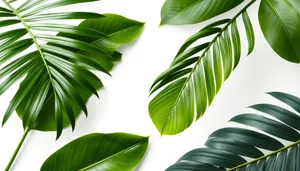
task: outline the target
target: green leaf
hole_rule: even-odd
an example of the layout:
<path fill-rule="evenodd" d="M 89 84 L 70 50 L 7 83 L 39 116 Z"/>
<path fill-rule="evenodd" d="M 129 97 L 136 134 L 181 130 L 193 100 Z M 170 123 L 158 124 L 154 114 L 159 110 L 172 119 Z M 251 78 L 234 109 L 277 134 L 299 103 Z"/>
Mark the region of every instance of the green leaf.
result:
<path fill-rule="evenodd" d="M 13 25 L 21 22 L 19 21 L 21 20 L 9 19 L 8 20 L 4 20 L 0 21 L 0 28 L 3 27 Z"/>
<path fill-rule="evenodd" d="M 197 163 L 182 161 L 183 162 L 179 162 L 173 165 L 166 169 L 166 171 L 199 171 L 203 170 L 216 171 L 222 171 L 222 170 L 212 165 L 207 164 L 203 163 Z"/>
<path fill-rule="evenodd" d="M 280 123 L 280 122 L 272 120 L 262 116 L 254 114 L 243 114 L 235 117 L 230 120 L 231 122 L 235 122 L 243 124 L 257 128 L 263 131 L 280 138 L 290 141 L 297 141 L 299 138 L 300 140 L 300 134 L 296 131 L 288 126 L 285 125 Z"/>
<path fill-rule="evenodd" d="M 25 20 L 28 22 L 33 22 L 49 20 L 53 20 L 68 19 L 85 19 L 96 18 L 103 17 L 103 15 L 95 13 L 85 12 L 64 12 L 62 13 L 54 13 L 40 14 L 27 17 L 25 17 Z"/>
<path fill-rule="evenodd" d="M 300 25 L 300 2 L 297 0 L 262 0 L 259 9 L 259 22 L 264 35 L 270 45 L 276 53 L 284 59 L 288 61 L 296 63 L 300 63 L 300 29 L 299 31 Z"/>
<path fill-rule="evenodd" d="M 205 144 L 206 148 L 200 148 L 192 150 L 184 155 L 174 164 L 167 169 L 167 171 L 205 171 L 209 170 L 224 171 L 266 171 L 277 170 L 298 171 L 300 167 L 299 163 L 300 137 L 299 133 L 293 128 L 295 123 L 290 121 L 293 118 L 299 121 L 300 115 L 287 112 L 287 110 L 277 106 L 268 104 L 259 104 L 251 106 L 251 107 L 274 116 L 275 117 L 265 117 L 259 114 L 244 114 L 238 115 L 228 121 L 246 125 L 251 127 L 246 127 L 238 125 L 234 127 L 228 127 L 217 130 L 211 134 Z M 270 94 L 277 99 L 291 106 L 295 109 L 300 109 L 300 98 L 294 96 L 289 94 L 278 92 L 271 92 Z M 287 140 L 285 147 L 281 141 L 282 139 Z"/>
<path fill-rule="evenodd" d="M 226 138 L 211 138 L 207 140 L 208 141 L 204 144 L 208 147 L 221 150 L 227 151 L 244 156 L 255 158 L 258 158 L 264 155 L 263 153 L 256 148 L 246 143 Z"/>
<path fill-rule="evenodd" d="M 243 13 L 243 20 L 245 24 L 245 28 L 248 40 L 248 55 L 251 54 L 254 48 L 255 41 L 254 40 L 254 34 L 253 27 L 252 25 L 249 17 L 247 11 Z"/>
<path fill-rule="evenodd" d="M 200 148 L 189 152 L 182 156 L 177 162 L 184 161 L 188 161 L 192 160 L 201 161 L 201 163 L 210 163 L 213 165 L 218 165 L 221 167 L 225 167 L 227 168 L 244 163 L 246 160 L 239 156 L 232 153 L 221 150 L 214 149 L 210 148 Z"/>
<path fill-rule="evenodd" d="M 88 52 L 79 51 L 72 48 L 68 49 L 62 46 L 65 42 L 59 40 L 60 45 L 54 44 L 41 45 L 42 49 L 55 56 L 62 56 L 70 59 L 70 61 L 86 65 L 108 74 L 108 71 L 111 71 L 116 62 L 120 59 L 121 54 L 115 51 L 120 46 L 134 41 L 139 35 L 143 29 L 144 23 L 128 19 L 119 15 L 111 14 L 105 14 L 106 17 L 101 18 L 84 20 L 79 26 L 67 27 L 67 31 L 64 30 L 57 36 L 75 40 L 70 42 L 86 42 L 83 44 L 87 47 L 93 46 L 92 50 Z M 43 131 L 57 131 L 56 124 L 54 115 L 55 101 L 53 94 L 53 90 L 49 89 L 51 93 L 48 93 L 46 101 L 37 119 L 33 129 Z M 76 119 L 83 110 L 87 115 L 87 110 L 84 103 L 87 102 L 92 94 L 89 90 L 75 83 L 73 88 L 69 87 L 69 93 L 74 95 L 71 96 L 76 98 L 72 104 L 79 104 L 72 106 L 74 116 Z M 63 114 L 63 128 L 70 126 L 69 117 L 65 114 Z M 93 81 L 90 90 L 92 90 L 92 87 L 97 90 L 104 86 L 101 83 Z M 24 115 L 23 109 L 25 105 L 23 103 L 17 108 L 17 112 L 20 116 Z M 99 48 L 107 53 L 111 54 L 112 58 L 107 56 L 99 55 L 98 50 L 94 48 Z M 53 26 L 62 29 L 66 29 L 66 27 L 58 26 L 50 24 L 48 28 L 52 31 Z M 34 24 L 35 27 L 43 26 L 43 30 L 47 30 L 47 24 Z M 91 34 L 98 34 L 98 37 L 85 35 L 91 30 L 92 30 Z M 63 78 L 59 74 L 61 84 L 66 81 L 62 82 Z M 98 33 L 103 33 L 106 37 L 101 37 Z M 75 91 L 77 95 L 76 97 L 72 91 Z M 51 41 L 53 40 L 58 41 L 52 38 Z M 98 53 L 92 53 L 96 51 Z M 61 63 L 57 63 L 58 66 Z M 86 48 L 82 50 L 87 50 Z"/>
<path fill-rule="evenodd" d="M 169 24 L 174 25 L 194 24 L 197 23 L 207 20 L 232 9 L 243 2 L 243 0 L 166 0 L 166 1 L 163 6 L 161 12 L 161 25 Z"/>
<path fill-rule="evenodd" d="M 90 43 L 95 42 L 96 45 L 104 47 L 108 50 L 106 51 L 114 52 L 120 45 L 127 44 L 135 40 L 140 34 L 144 27 L 144 23 L 126 18 L 122 16 L 114 14 L 104 14 L 105 17 L 101 18 L 85 20 L 79 26 L 90 28 L 101 32 L 106 34 L 109 38 L 100 40 L 90 38 L 76 37 L 77 39 L 84 40 L 90 42 Z"/>
<path fill-rule="evenodd" d="M 88 29 L 90 28 L 75 26 L 69 25 L 55 24 L 51 23 L 48 23 L 44 24 L 34 24 L 29 27 L 34 30 L 50 31 L 50 30 L 52 31 L 65 33 L 77 35 L 86 36 L 97 38 L 100 38 L 107 37 L 105 34 L 99 31 L 92 29 Z"/>
<path fill-rule="evenodd" d="M 181 47 L 169 68 L 160 74 L 154 81 L 150 89 L 150 95 L 159 91 L 151 101 L 148 108 L 150 116 L 157 129 L 161 134 L 172 135 L 177 134 L 185 130 L 195 121 L 201 117 L 212 103 L 223 83 L 229 77 L 240 61 L 241 53 L 241 40 L 237 24 L 237 20 L 241 15 L 245 16 L 247 9 L 256 1 L 250 1 L 238 14 L 231 19 L 223 19 L 210 24 L 188 38 Z M 248 28 L 252 28 L 251 20 L 242 20 L 243 24 Z M 254 43 L 254 37 L 248 36 L 249 42 Z M 249 44 L 249 49 L 253 49 L 253 44 Z M 207 39 L 212 39 L 208 43 Z"/>
<path fill-rule="evenodd" d="M 21 82 L 19 89 L 8 107 L 2 122 L 4 125 L 15 109 L 23 122 L 23 127 L 28 130 L 37 129 L 41 127 L 45 130 L 57 130 L 57 139 L 61 135 L 63 128 L 71 124 L 73 129 L 75 128 L 75 121 L 82 109 L 87 114 L 85 103 L 92 94 L 98 95 L 97 90 L 103 86 L 102 81 L 90 70 L 95 69 L 110 75 L 109 72 L 117 61 L 121 59 L 121 54 L 115 51 L 118 46 L 131 41 L 137 37 L 143 28 L 143 23 L 127 19 L 120 16 L 112 15 L 105 17 L 101 14 L 90 12 L 64 12 L 48 13 L 48 10 L 67 5 L 76 4 L 95 1 L 96 0 L 59 0 L 55 1 L 33 0 L 22 1 L 23 3 L 11 5 L 16 0 L 6 1 L 2 1 L 9 10 L 5 8 L 0 8 L 0 27 L 8 26 L 20 23 L 13 28 L 5 32 L 0 33 L 0 66 L 11 59 L 15 59 L 0 69 L 0 77 L 4 78 L 0 85 L 0 94 L 3 93 L 15 83 L 20 80 Z M 103 21 L 95 24 L 96 20 L 90 21 L 84 20 L 83 22 L 91 23 L 95 27 L 42 23 L 47 20 L 74 19 L 100 19 L 102 18 L 110 18 Z M 111 42 L 108 38 L 113 40 L 114 48 L 111 47 L 101 42 Z M 113 30 L 108 35 L 102 31 Z M 36 35 L 35 30 L 39 30 L 40 35 Z M 119 35 L 113 35 L 118 32 L 124 32 Z M 103 27 L 109 27 L 102 30 L 97 29 Z M 8 19 L 5 17 L 14 17 L 14 19 Z M 33 43 L 33 50 L 30 48 Z"/>
<path fill-rule="evenodd" d="M 90 2 L 97 1 L 99 0 L 58 0 L 54 2 L 49 3 L 48 1 L 38 0 L 40 1 L 34 1 L 28 0 L 30 1 L 25 1 L 22 5 L 21 4 L 17 10 L 18 12 L 22 12 L 33 8 L 34 7 L 38 7 L 33 10 L 27 13 L 26 16 L 28 16 L 32 15 L 37 14 L 46 10 L 47 10 L 59 7 L 74 4 Z M 41 6 L 38 6 L 39 5 Z"/>
<path fill-rule="evenodd" d="M 57 151 L 48 158 L 41 167 L 41 171 L 55 171 L 78 170 L 82 171 L 86 170 L 117 171 L 130 171 L 134 170 L 142 159 L 147 149 L 148 143 L 148 137 L 142 137 L 134 135 L 122 133 L 107 134 L 93 133 L 94 134 L 89 134 L 79 138 L 69 143 Z"/>

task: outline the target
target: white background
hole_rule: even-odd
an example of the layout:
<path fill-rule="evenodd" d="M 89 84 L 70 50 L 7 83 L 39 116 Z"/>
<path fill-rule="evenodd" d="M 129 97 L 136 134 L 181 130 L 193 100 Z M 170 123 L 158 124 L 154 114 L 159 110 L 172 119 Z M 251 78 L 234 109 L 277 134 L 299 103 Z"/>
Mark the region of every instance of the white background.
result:
<path fill-rule="evenodd" d="M 258 1 L 249 10 L 250 16 L 254 26 L 256 38 L 256 44 L 254 52 L 249 56 L 243 58 L 237 68 L 223 86 L 209 109 L 203 117 L 184 132 L 175 136 L 160 136 L 152 123 L 148 113 L 148 90 L 155 77 L 167 68 L 184 40 L 204 26 L 213 20 L 208 21 L 201 24 L 186 26 L 168 26 L 158 27 L 160 20 L 160 8 L 165 0 L 104 0 L 99 2 L 69 7 L 64 7 L 64 10 L 91 11 L 102 13 L 117 13 L 136 20 L 147 22 L 144 31 L 137 41 L 120 49 L 124 55 L 122 60 L 112 72 L 113 78 L 101 75 L 106 88 L 100 90 L 100 100 L 93 96 L 88 102 L 89 118 L 87 119 L 83 116 L 78 119 L 76 130 L 72 133 L 70 129 L 66 129 L 59 140 L 55 142 L 55 133 L 47 133 L 34 131 L 30 133 L 12 169 L 14 171 L 37 171 L 48 156 L 70 141 L 83 135 L 94 132 L 110 133 L 115 132 L 125 132 L 147 136 L 151 135 L 150 144 L 147 154 L 141 164 L 136 170 L 141 171 L 162 171 L 172 164 L 183 154 L 195 148 L 202 147 L 209 134 L 220 127 L 224 127 L 231 117 L 243 112 L 251 111 L 247 106 L 257 103 L 264 102 L 278 103 L 263 92 L 281 91 L 300 96 L 299 84 L 300 80 L 300 67 L 282 59 L 274 53 L 265 40 L 260 30 L 257 17 Z M 3 128 L 0 128 L 0 170 L 4 169 L 16 146 L 23 133 L 20 119 L 14 114 Z M 16 85 L 0 97 L 0 119 L 2 120 L 5 111 L 18 86 Z M 222 16 L 231 17 L 237 13 L 240 7 Z M 242 33 L 243 27 L 240 27 Z"/>

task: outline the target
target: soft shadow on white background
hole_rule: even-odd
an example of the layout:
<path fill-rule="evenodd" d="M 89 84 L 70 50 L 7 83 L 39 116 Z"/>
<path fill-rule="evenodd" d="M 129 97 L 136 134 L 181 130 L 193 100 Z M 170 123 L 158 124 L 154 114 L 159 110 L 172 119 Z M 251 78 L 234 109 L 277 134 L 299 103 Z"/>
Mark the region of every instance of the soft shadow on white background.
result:
<path fill-rule="evenodd" d="M 274 53 L 265 40 L 260 30 L 257 18 L 258 1 L 248 11 L 254 26 L 256 38 L 256 44 L 254 52 L 249 57 L 243 57 L 239 65 L 222 87 L 211 106 L 204 116 L 183 133 L 175 136 L 160 136 L 152 123 L 148 113 L 148 91 L 153 80 L 163 71 L 167 69 L 181 45 L 189 36 L 213 20 L 200 24 L 188 26 L 168 26 L 158 27 L 160 20 L 160 9 L 164 0 L 104 0 L 94 3 L 64 7 L 63 10 L 92 11 L 102 13 L 117 13 L 136 20 L 147 22 L 141 37 L 131 44 L 122 47 L 120 51 L 124 54 L 122 62 L 118 64 L 112 73 L 113 78 L 99 74 L 106 87 L 99 91 L 100 101 L 95 96 L 88 101 L 89 118 L 82 116 L 78 119 L 76 130 L 72 133 L 71 129 L 66 129 L 59 140 L 55 142 L 55 133 L 31 132 L 26 141 L 12 169 L 14 171 L 38 171 L 46 158 L 58 149 L 74 139 L 86 134 L 94 132 L 110 133 L 115 132 L 124 132 L 147 136 L 151 135 L 149 148 L 146 156 L 136 171 L 162 171 L 172 164 L 185 153 L 195 148 L 202 147 L 210 133 L 219 128 L 224 127 L 230 118 L 238 114 L 251 111 L 247 106 L 260 102 L 278 104 L 275 100 L 263 93 L 271 91 L 281 91 L 300 96 L 299 83 L 300 66 L 285 61 Z M 14 114 L 4 127 L 0 129 L 0 170 L 4 169 L 16 146 L 23 133 L 21 120 Z M 16 85 L 0 97 L 0 119 L 1 121 L 5 111 L 18 86 Z M 239 8 L 224 14 L 229 18 L 236 14 Z M 242 42 L 247 45 L 244 37 Z M 242 33 L 244 28 L 240 27 Z"/>

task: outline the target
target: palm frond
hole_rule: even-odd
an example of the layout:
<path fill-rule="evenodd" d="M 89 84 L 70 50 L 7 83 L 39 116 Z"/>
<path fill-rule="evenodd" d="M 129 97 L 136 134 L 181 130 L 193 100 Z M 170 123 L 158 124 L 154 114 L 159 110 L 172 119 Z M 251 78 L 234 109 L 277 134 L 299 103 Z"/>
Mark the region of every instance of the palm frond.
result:
<path fill-rule="evenodd" d="M 198 119 L 203 115 L 207 108 L 212 102 L 224 81 L 229 77 L 231 73 L 239 63 L 241 55 L 241 45 L 240 36 L 236 21 L 239 16 L 243 14 L 243 21 L 249 42 L 248 54 L 252 52 L 254 45 L 254 38 L 253 29 L 249 18 L 247 12 L 248 7 L 256 1 L 252 0 L 232 19 L 224 19 L 213 23 L 207 26 L 186 40 L 173 61 L 169 69 L 158 76 L 151 87 L 150 94 L 151 94 L 164 87 L 152 100 L 149 105 L 149 112 L 152 120 L 161 134 L 166 134 L 173 135 L 181 132 L 191 125 L 193 121 Z M 210 36 L 214 37 L 210 41 L 191 47 L 197 41 Z"/>
<path fill-rule="evenodd" d="M 112 58 L 108 56 L 80 50 L 67 47 L 59 47 L 58 45 L 54 46 L 50 43 L 41 45 L 46 52 L 52 52 L 56 54 L 57 51 L 62 53 L 67 57 L 69 57 L 69 61 L 76 64 L 87 68 L 96 69 L 103 72 L 110 71 L 112 70 L 116 63 L 120 61 L 122 54 L 116 50 L 122 45 L 127 44 L 135 40 L 140 34 L 143 29 L 144 23 L 126 18 L 122 16 L 114 14 L 103 14 L 106 16 L 104 17 L 93 19 L 87 19 L 83 21 L 76 27 L 80 27 L 81 31 L 83 29 L 95 30 L 100 33 L 104 33 L 104 37 L 97 36 L 91 37 L 80 34 L 70 34 L 70 32 L 61 32 L 56 35 L 58 36 L 83 41 L 83 42 L 97 46 L 105 52 L 110 54 Z M 32 129 L 42 131 L 57 131 L 56 122 L 54 116 L 55 110 L 55 99 L 52 88 L 50 89 L 45 102 Z M 73 106 L 73 112 L 75 116 L 75 119 L 79 117 L 82 112 L 88 113 L 84 104 L 94 94 L 90 91 L 86 90 L 85 86 L 78 85 L 75 86 L 74 91 L 79 95 L 83 101 L 80 102 L 81 106 Z M 27 104 L 21 103 L 16 110 L 17 113 L 22 119 L 25 114 L 23 110 Z M 71 124 L 67 115 L 63 115 L 63 127 L 65 128 L 70 126 Z M 97 81 L 92 81 L 93 87 L 99 89 L 103 87 L 103 85 Z M 91 34 L 99 34 L 95 32 L 91 32 Z M 89 79 L 86 74 L 85 78 Z M 85 65 L 86 62 L 89 65 Z M 71 103 L 75 102 L 69 101 Z"/>
<path fill-rule="evenodd" d="M 0 78 L 6 77 L 0 85 L 0 94 L 4 93 L 7 89 L 17 81 L 23 79 L 3 118 L 4 125 L 18 106 L 23 105 L 23 113 L 22 118 L 24 128 L 32 129 L 41 110 L 47 101 L 53 96 L 55 97 L 55 115 L 57 126 L 57 139 L 60 135 L 63 128 L 63 115 L 67 115 L 70 122 L 73 128 L 75 127 L 75 119 L 73 109 L 78 105 L 87 114 L 86 106 L 83 99 L 76 91 L 79 87 L 98 96 L 97 90 L 102 83 L 89 69 L 90 68 L 109 74 L 108 69 L 102 61 L 108 58 L 111 62 L 113 58 L 111 53 L 100 47 L 85 41 L 72 38 L 72 35 L 77 35 L 81 37 L 93 37 L 99 39 L 107 37 L 105 34 L 99 31 L 79 26 L 60 24 L 52 24 L 46 23 L 43 21 L 66 19 L 85 19 L 105 17 L 101 14 L 86 12 L 72 12 L 50 13 L 47 10 L 67 5 L 96 1 L 94 0 L 59 0 L 55 1 L 35 0 L 27 0 L 17 8 L 13 7 L 12 1 L 1 0 L 5 6 L 0 8 L 1 13 L 0 27 L 11 26 L 17 23 L 22 23 L 14 26 L 14 29 L 0 34 L 1 46 L 0 51 L 1 55 L 0 60 L 0 64 L 11 59 L 16 58 L 14 60 L 3 67 L 0 71 Z M 36 50 L 32 52 L 24 51 L 34 44 Z M 36 35 L 33 30 L 46 31 L 44 34 Z M 92 54 L 94 58 L 102 58 L 103 60 L 95 60 L 85 53 Z M 61 34 L 55 35 L 58 31 Z M 24 55 L 20 55 L 23 51 Z M 53 31 L 53 34 L 48 33 Z"/>
<path fill-rule="evenodd" d="M 167 169 L 167 171 L 220 171 L 224 170 L 231 171 L 266 171 L 279 170 L 296 171 L 300 170 L 300 166 L 299 162 L 300 158 L 299 152 L 300 148 L 300 99 L 292 95 L 279 92 L 271 92 L 269 94 L 293 109 L 294 111 L 289 110 L 279 106 L 268 104 L 259 104 L 249 107 L 263 113 L 269 117 L 267 117 L 260 114 L 250 114 L 248 113 L 239 115 L 231 119 L 230 121 L 248 127 L 230 127 L 219 129 L 211 134 L 205 144 L 208 148 L 201 148 L 190 151 L 184 155 L 172 166 Z M 284 140 L 291 143 L 285 147 L 282 142 Z M 244 157 L 251 158 L 248 162 Z"/>

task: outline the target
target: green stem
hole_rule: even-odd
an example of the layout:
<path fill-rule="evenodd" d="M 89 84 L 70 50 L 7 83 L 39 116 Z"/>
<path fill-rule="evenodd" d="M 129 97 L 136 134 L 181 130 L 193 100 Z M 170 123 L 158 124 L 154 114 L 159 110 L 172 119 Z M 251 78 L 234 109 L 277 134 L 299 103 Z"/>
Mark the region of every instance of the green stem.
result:
<path fill-rule="evenodd" d="M 233 168 L 226 170 L 229 171 L 233 171 L 239 168 L 246 167 L 246 166 L 256 162 L 267 158 L 281 152 L 290 148 L 296 145 L 300 144 L 300 140 L 297 141 L 289 145 L 277 150 L 278 151 L 275 151 L 267 155 L 260 157 L 256 159 L 240 165 Z"/>
<path fill-rule="evenodd" d="M 19 143 L 12 156 L 4 171 L 9 171 L 9 170 L 11 167 L 21 147 L 24 142 L 24 141 L 30 130 L 29 128 L 26 128 L 22 137 Z"/>

